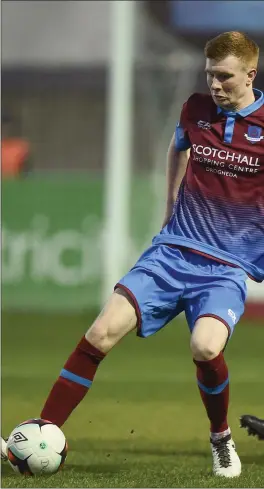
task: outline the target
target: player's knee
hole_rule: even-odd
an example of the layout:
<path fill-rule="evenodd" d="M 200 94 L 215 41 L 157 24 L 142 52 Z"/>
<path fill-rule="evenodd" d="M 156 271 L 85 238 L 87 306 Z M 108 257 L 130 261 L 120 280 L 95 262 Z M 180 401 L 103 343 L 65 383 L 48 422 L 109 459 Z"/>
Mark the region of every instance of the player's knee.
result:
<path fill-rule="evenodd" d="M 214 358 L 220 353 L 221 349 L 216 343 L 215 341 L 209 341 L 211 340 L 206 341 L 200 340 L 196 338 L 191 338 L 190 346 L 191 348 L 192 354 L 194 359 L 198 361 L 206 361 L 210 360 Z"/>
<path fill-rule="evenodd" d="M 126 295 L 126 294 L 119 290 L 117 290 L 111 297 L 103 310 L 97 318 L 91 327 L 87 332 L 85 336 L 88 341 L 96 348 L 105 353 L 107 353 L 118 343 L 120 339 L 135 328 L 137 323 L 137 317 L 133 304 Z"/>
<path fill-rule="evenodd" d="M 115 339 L 114 337 L 104 325 L 100 324 L 96 324 L 91 327 L 87 332 L 85 336 L 87 340 L 90 343 L 96 348 L 100 351 L 105 352 L 103 353 L 108 353 L 115 344 Z"/>
<path fill-rule="evenodd" d="M 85 335 L 87 340 L 96 348 L 104 353 L 108 353 L 115 345 L 120 339 L 123 335 L 123 325 L 117 321 L 115 322 L 113 316 L 113 322 L 109 321 L 105 321 L 104 318 L 99 317 Z"/>
<path fill-rule="evenodd" d="M 194 359 L 198 361 L 205 361 L 210 360 L 216 357 L 223 349 L 226 343 L 228 336 L 228 331 L 226 327 L 222 322 L 217 319 L 210 317 L 199 318 L 195 325 L 191 337 L 191 341 L 190 345 L 193 356 Z"/>

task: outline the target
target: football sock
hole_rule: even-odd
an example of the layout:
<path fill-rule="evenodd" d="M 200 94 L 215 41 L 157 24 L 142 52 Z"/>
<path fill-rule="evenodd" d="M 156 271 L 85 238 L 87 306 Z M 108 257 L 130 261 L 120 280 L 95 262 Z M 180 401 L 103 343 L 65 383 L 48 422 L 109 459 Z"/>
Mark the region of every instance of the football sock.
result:
<path fill-rule="evenodd" d="M 59 377 L 53 386 L 41 413 L 41 418 L 48 420 L 60 427 L 64 424 L 72 412 L 84 397 L 91 386 L 94 377 L 98 367 L 105 355 L 88 342 L 85 337 L 83 337 L 67 361 L 60 373 Z"/>
<path fill-rule="evenodd" d="M 224 438 L 232 433 L 229 427 L 228 429 L 224 431 L 219 433 L 215 433 L 211 432 L 210 434 L 210 438 L 212 442 L 216 442 L 223 438 Z"/>
<path fill-rule="evenodd" d="M 193 360 L 197 368 L 197 381 L 202 400 L 206 409 L 208 417 L 211 423 L 210 428 L 211 432 L 215 434 L 224 432 L 228 429 L 227 416 L 229 401 L 229 385 L 228 370 L 222 351 L 218 356 L 211 360 L 207 361 L 199 361 Z"/>

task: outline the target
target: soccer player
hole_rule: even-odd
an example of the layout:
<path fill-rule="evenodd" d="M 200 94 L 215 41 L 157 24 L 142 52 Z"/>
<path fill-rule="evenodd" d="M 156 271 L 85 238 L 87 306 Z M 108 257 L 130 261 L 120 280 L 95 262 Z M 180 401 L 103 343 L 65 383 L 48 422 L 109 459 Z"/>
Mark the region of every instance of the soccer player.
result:
<path fill-rule="evenodd" d="M 242 428 L 246 428 L 248 432 L 249 435 L 257 436 L 260 440 L 264 440 L 264 419 L 261 419 L 255 416 L 249 415 L 242 415 L 240 419 L 240 423 Z"/>
<path fill-rule="evenodd" d="M 162 229 L 153 239 L 152 246 L 144 252 L 135 265 L 116 285 L 113 294 L 93 324 L 80 341 L 66 362 L 48 397 L 40 416 L 62 426 L 90 388 L 99 365 L 110 350 L 130 331 L 136 329 L 138 335 L 145 338 L 157 332 L 181 312 L 185 312 L 191 335 L 190 346 L 196 370 L 198 387 L 210 422 L 210 437 L 214 474 L 226 477 L 240 476 L 241 464 L 235 448 L 227 418 L 229 399 L 229 375 L 223 352 L 235 326 L 243 313 L 246 296 L 246 281 L 249 276 L 258 282 L 264 280 L 264 93 L 252 87 L 257 71 L 259 47 L 242 32 L 226 32 L 208 41 L 205 47 L 205 70 L 210 94 L 194 94 L 184 103 L 180 119 L 168 149 L 167 162 L 167 204 Z"/>

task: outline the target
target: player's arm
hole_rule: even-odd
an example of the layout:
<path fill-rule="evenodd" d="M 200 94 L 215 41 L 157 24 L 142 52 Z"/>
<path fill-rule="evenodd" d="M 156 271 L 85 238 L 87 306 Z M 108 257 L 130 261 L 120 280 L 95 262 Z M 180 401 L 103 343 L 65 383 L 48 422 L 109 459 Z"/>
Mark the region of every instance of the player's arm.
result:
<path fill-rule="evenodd" d="M 190 149 L 177 149 L 175 138 L 175 133 L 171 140 L 167 154 L 167 186 L 166 209 L 162 227 L 164 227 L 168 222 L 172 214 L 174 202 L 176 200 L 179 188 L 186 171 L 187 166 L 190 153 Z"/>
<path fill-rule="evenodd" d="M 167 192 L 165 216 L 163 222 L 163 227 L 168 223 L 173 211 L 173 206 L 177 197 L 182 180 L 186 172 L 190 151 L 191 143 L 189 138 L 188 129 L 189 122 L 188 113 L 188 101 L 183 104 L 179 123 L 178 121 L 175 131 L 170 143 L 167 154 Z"/>

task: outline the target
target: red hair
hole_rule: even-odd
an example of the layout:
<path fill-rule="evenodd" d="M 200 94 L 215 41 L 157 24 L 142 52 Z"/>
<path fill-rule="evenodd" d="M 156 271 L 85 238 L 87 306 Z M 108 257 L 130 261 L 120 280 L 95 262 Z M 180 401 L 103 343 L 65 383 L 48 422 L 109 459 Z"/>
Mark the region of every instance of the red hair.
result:
<path fill-rule="evenodd" d="M 253 68 L 257 69 L 258 62 L 259 56 L 259 46 L 244 33 L 235 31 L 231 31 L 222 33 L 216 37 L 208 41 L 205 46 L 204 51 L 205 56 L 210 59 L 215 59 L 216 61 L 220 61 L 230 55 L 232 55 L 239 59 L 245 64 L 247 68 Z"/>

